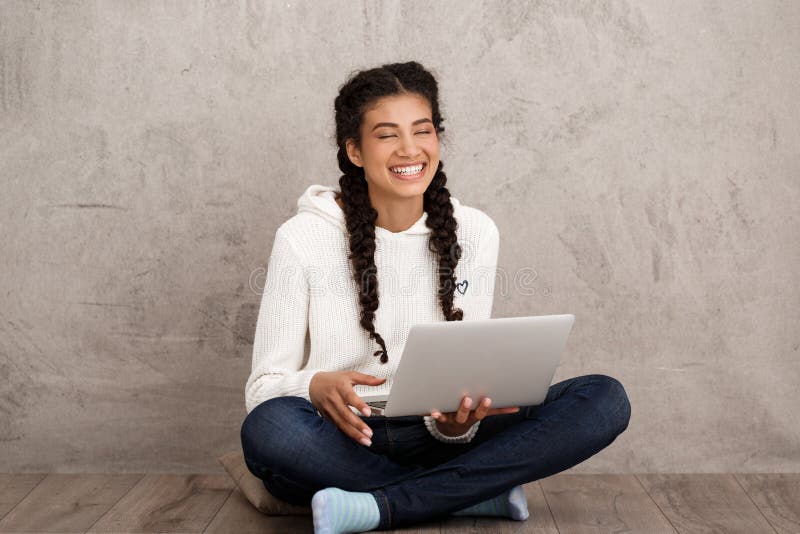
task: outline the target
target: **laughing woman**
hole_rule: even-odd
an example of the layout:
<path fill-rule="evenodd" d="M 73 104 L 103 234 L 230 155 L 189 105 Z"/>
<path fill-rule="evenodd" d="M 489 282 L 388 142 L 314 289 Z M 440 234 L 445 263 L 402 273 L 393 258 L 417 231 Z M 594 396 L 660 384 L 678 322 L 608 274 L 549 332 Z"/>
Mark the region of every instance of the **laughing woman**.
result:
<path fill-rule="evenodd" d="M 604 449 L 629 426 L 630 404 L 622 384 L 612 377 L 595 374 L 572 378 L 550 386 L 545 402 L 537 406 L 491 407 L 491 398 L 463 398 L 457 412 L 401 417 L 374 416 L 359 395 L 388 393 L 411 324 L 490 318 L 499 243 L 498 227 L 483 211 L 462 204 L 449 193 L 438 149 L 443 128 L 436 79 L 417 62 L 385 65 L 353 74 L 335 98 L 336 141 L 338 145 L 339 189 L 311 184 L 298 200 L 298 213 L 277 228 L 256 327 L 251 373 L 244 388 L 247 414 L 240 431 L 246 465 L 272 495 L 289 503 L 311 505 L 316 533 L 331 533 L 385 530 L 448 515 L 494 515 L 522 521 L 529 517 L 522 485 L 568 469 Z"/>

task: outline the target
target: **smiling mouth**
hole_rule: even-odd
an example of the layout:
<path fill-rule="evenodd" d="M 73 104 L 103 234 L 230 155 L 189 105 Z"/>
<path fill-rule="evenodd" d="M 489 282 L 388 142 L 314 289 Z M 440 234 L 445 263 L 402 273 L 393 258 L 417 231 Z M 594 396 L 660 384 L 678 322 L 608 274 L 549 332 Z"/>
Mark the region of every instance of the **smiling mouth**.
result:
<path fill-rule="evenodd" d="M 389 169 L 392 174 L 401 179 L 412 179 L 420 177 L 424 174 L 425 169 L 427 168 L 427 164 L 425 162 L 413 165 L 398 166 L 390 167 Z"/>

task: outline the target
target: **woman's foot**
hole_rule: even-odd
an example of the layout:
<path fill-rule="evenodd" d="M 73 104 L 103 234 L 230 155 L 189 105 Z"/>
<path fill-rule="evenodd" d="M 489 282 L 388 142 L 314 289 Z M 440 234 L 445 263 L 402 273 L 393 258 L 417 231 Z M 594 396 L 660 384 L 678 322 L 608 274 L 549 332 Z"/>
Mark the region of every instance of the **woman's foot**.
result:
<path fill-rule="evenodd" d="M 525 520 L 530 516 L 527 507 L 527 501 L 523 487 L 519 485 L 496 497 L 479 503 L 451 514 L 458 516 L 466 515 L 473 516 L 501 516 L 520 521 Z"/>
<path fill-rule="evenodd" d="M 380 512 L 376 501 L 372 494 L 359 492 L 348 492 L 334 487 L 330 487 L 319 491 L 314 494 L 311 501 L 314 529 L 315 534 L 331 534 L 354 533 L 370 531 L 378 527 L 380 520 Z"/>

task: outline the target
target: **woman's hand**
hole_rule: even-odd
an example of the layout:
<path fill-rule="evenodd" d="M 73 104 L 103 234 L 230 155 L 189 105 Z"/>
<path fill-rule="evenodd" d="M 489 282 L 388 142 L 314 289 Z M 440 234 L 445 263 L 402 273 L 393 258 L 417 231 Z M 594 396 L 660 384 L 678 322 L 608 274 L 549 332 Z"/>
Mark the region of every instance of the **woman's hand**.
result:
<path fill-rule="evenodd" d="M 472 399 L 466 395 L 462 400 L 457 412 L 452 412 L 442 413 L 434 410 L 431 415 L 436 421 L 436 426 L 440 433 L 450 437 L 461 435 L 467 432 L 474 423 L 490 415 L 514 413 L 519 411 L 520 407 L 510 407 L 490 409 L 491 403 L 491 399 L 487 397 L 482 398 L 477 408 L 471 411 L 472 403 Z"/>
<path fill-rule="evenodd" d="M 349 404 L 367 416 L 371 413 L 370 409 L 353 390 L 353 384 L 362 384 L 377 386 L 385 382 L 386 378 L 380 378 L 353 371 L 335 371 L 333 372 L 319 372 L 314 375 L 309 385 L 309 394 L 311 402 L 322 415 L 333 421 L 340 430 L 356 441 L 366 446 L 371 446 L 372 431 L 362 420 L 349 409 Z"/>

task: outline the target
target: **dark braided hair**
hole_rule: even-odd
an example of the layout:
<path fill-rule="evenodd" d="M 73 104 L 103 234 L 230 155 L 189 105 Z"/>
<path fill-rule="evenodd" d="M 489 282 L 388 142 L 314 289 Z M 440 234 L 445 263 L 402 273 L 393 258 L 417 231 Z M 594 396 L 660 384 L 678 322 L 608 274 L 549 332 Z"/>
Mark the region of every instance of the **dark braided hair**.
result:
<path fill-rule="evenodd" d="M 389 361 L 384 339 L 374 328 L 375 313 L 379 304 L 377 270 L 374 259 L 375 245 L 375 224 L 378 214 L 370 203 L 364 169 L 352 163 L 347 154 L 346 141 L 351 138 L 359 147 L 361 142 L 360 129 L 365 113 L 379 98 L 407 94 L 417 94 L 427 99 L 432 111 L 432 121 L 437 134 L 444 132 L 438 99 L 438 85 L 433 75 L 417 62 L 393 63 L 355 73 L 341 87 L 335 101 L 336 140 L 338 147 L 338 165 L 343 174 L 339 180 L 350 250 L 348 257 L 352 263 L 354 277 L 358 287 L 361 312 L 360 324 L 382 348 L 374 353 L 384 365 Z M 426 224 L 431 230 L 428 247 L 439 256 L 439 296 L 443 313 L 447 321 L 463 320 L 463 310 L 453 307 L 455 283 L 455 269 L 462 252 L 456 236 L 457 222 L 453 215 L 450 193 L 445 186 L 447 179 L 440 159 L 435 175 L 424 194 L 423 207 L 427 213 Z"/>

